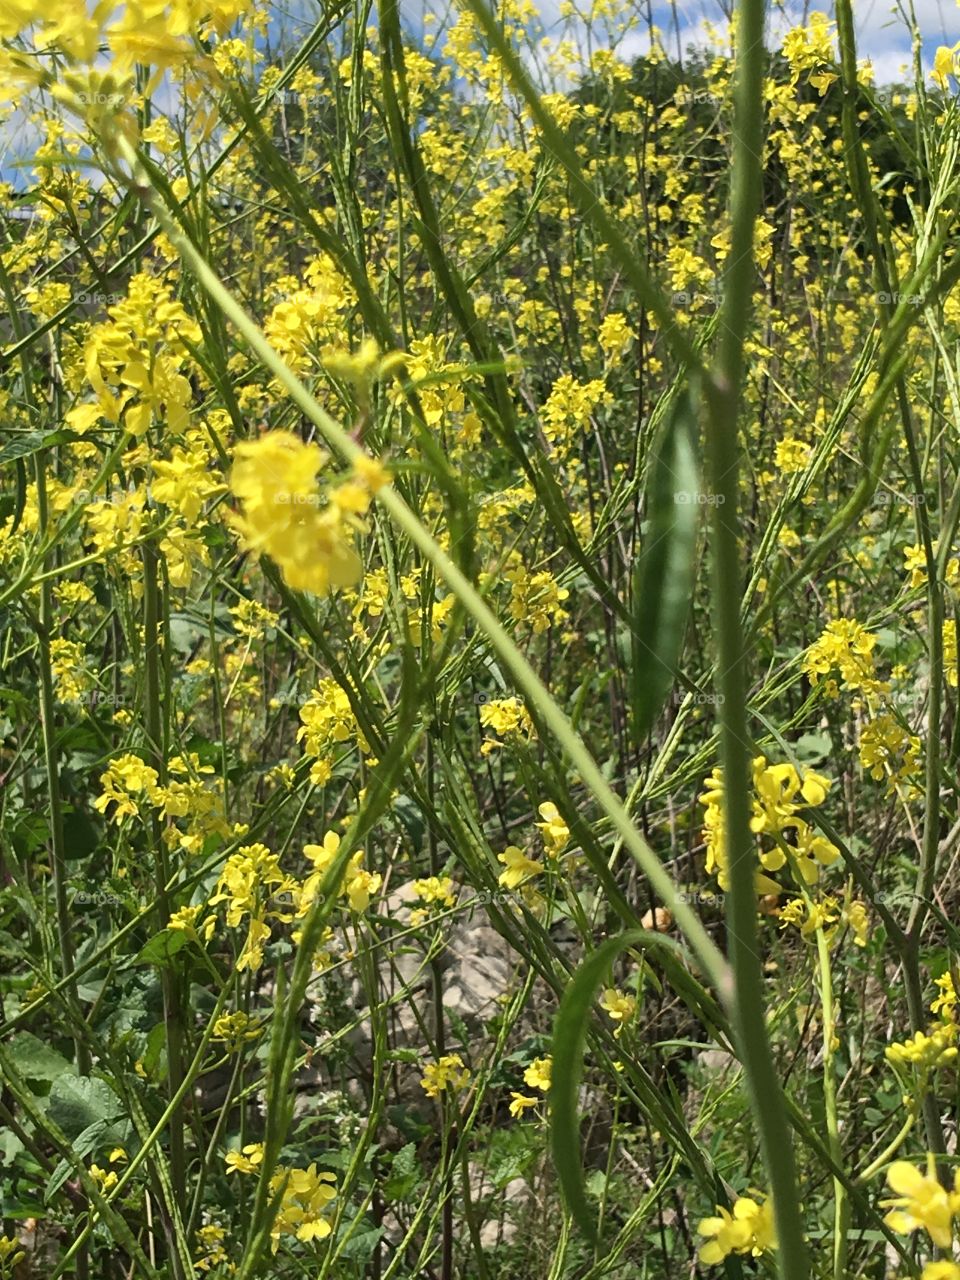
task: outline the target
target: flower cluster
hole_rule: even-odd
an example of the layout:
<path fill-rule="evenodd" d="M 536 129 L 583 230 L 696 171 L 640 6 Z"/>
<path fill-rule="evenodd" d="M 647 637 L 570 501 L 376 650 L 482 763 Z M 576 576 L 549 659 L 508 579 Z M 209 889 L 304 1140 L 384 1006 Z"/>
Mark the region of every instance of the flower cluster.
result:
<path fill-rule="evenodd" d="M 707 1243 L 701 1246 L 698 1255 L 700 1261 L 706 1264 L 720 1263 L 729 1255 L 760 1257 L 763 1253 L 777 1249 L 777 1242 L 772 1203 L 769 1198 L 759 1203 L 750 1197 L 740 1197 L 734 1203 L 732 1211 L 717 1205 L 718 1216 L 705 1218 L 699 1223 L 698 1233 L 707 1238 Z"/>
<path fill-rule="evenodd" d="M 437 1098 L 448 1089 L 455 1093 L 462 1091 L 468 1085 L 471 1074 L 459 1054 L 448 1054 L 440 1057 L 438 1061 L 425 1066 L 420 1083 L 428 1097 Z"/>
<path fill-rule="evenodd" d="M 818 806 L 826 799 L 830 781 L 810 769 L 800 774 L 791 763 L 770 765 L 764 756 L 757 756 L 752 763 L 753 787 L 751 829 L 758 839 L 760 869 L 754 874 L 757 891 L 764 894 L 776 894 L 782 891 L 779 884 L 763 873 L 778 871 L 788 865 L 795 879 L 808 887 L 819 880 L 820 870 L 834 864 L 840 853 L 829 840 L 817 834 L 800 814 L 803 809 Z M 716 875 L 721 889 L 729 889 L 729 873 L 724 824 L 722 771 L 718 766 L 707 780 L 706 788 L 699 798 L 704 807 L 704 836 L 707 854 L 706 867 L 708 874 Z"/>
<path fill-rule="evenodd" d="M 357 467 L 351 478 L 323 492 L 316 480 L 328 457 L 318 445 L 304 442 L 290 431 L 270 431 L 256 440 L 236 445 L 230 487 L 242 510 L 231 519 L 245 547 L 276 561 L 288 586 L 322 595 L 334 587 L 351 586 L 359 580 L 363 567 L 353 544 L 355 532 L 364 528 L 360 518 L 368 511 L 372 494 L 387 481 L 386 471 L 373 461 Z"/>

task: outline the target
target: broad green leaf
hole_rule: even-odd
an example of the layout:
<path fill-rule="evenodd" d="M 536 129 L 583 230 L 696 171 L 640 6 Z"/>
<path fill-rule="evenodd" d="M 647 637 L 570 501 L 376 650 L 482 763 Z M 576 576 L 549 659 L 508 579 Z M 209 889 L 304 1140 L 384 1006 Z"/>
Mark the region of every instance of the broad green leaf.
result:
<path fill-rule="evenodd" d="M 94 1077 L 80 1077 L 70 1074 L 59 1077 L 51 1088 L 48 1104 L 48 1115 L 67 1135 L 71 1140 L 75 1140 L 86 1130 L 100 1122 L 110 1121 L 122 1115 L 121 1104 L 105 1080 Z"/>
<path fill-rule="evenodd" d="M 16 1034 L 10 1042 L 8 1049 L 19 1072 L 29 1081 L 56 1081 L 62 1076 L 74 1073 L 74 1066 L 56 1050 L 45 1044 L 30 1032 L 24 1031 Z"/>

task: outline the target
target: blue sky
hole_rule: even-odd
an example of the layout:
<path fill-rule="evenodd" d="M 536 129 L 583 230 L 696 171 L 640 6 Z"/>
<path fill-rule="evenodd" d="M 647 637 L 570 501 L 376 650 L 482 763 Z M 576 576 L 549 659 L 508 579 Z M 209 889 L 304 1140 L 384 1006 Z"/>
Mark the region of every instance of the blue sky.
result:
<path fill-rule="evenodd" d="M 902 68 L 910 61 L 910 40 L 902 9 L 910 0 L 853 0 L 860 57 L 870 57 L 879 86 L 904 79 Z M 723 30 L 733 0 L 624 0 L 624 13 L 648 13 L 664 33 L 668 49 L 705 44 L 705 23 Z M 923 61 L 929 70 L 937 45 L 960 43 L 960 6 L 956 0 L 912 0 L 923 38 Z M 32 131 L 21 112 L 13 112 L 0 127 L 0 175 L 20 187 L 27 185 L 24 174 L 14 174 L 9 167 L 12 156 L 30 156 Z M 784 32 L 816 8 L 833 16 L 832 0 L 768 0 L 768 44 L 772 48 L 779 46 Z M 400 0 L 403 24 L 412 34 L 424 31 L 424 15 L 430 11 L 438 16 L 433 31 L 452 22 L 457 14 L 449 0 Z M 281 26 L 296 45 L 298 32 L 310 29 L 319 10 L 318 0 L 282 0 L 276 12 L 283 16 L 273 30 Z M 583 23 L 559 20 L 559 0 L 536 0 L 545 32 L 552 42 L 563 37 L 584 45 L 577 37 L 584 32 Z M 618 46 L 618 53 L 625 59 L 645 53 L 649 44 L 646 20 L 636 19 Z M 591 0 L 578 0 L 578 8 L 589 9 Z"/>

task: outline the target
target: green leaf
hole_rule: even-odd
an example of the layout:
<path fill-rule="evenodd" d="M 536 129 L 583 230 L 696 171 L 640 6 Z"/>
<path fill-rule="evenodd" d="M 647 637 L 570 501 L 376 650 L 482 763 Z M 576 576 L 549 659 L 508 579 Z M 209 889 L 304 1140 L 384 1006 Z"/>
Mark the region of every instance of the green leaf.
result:
<path fill-rule="evenodd" d="M 30 1032 L 24 1031 L 14 1036 L 8 1047 L 9 1051 L 18 1071 L 28 1080 L 33 1082 L 42 1081 L 53 1082 L 64 1076 L 74 1072 L 74 1067 L 68 1060 L 55 1050 L 46 1045 Z"/>
<path fill-rule="evenodd" d="M 405 1145 L 393 1158 L 389 1176 L 383 1184 L 383 1195 L 387 1201 L 403 1200 L 412 1193 L 420 1180 L 420 1175 L 416 1159 L 416 1146 L 412 1142 Z"/>
<path fill-rule="evenodd" d="M 550 1142 L 552 1156 L 567 1208 L 590 1243 L 596 1240 L 596 1227 L 585 1195 L 581 1153 L 578 1095 L 583 1069 L 583 1058 L 590 1017 L 596 994 L 613 960 L 624 948 L 652 939 L 663 941 L 645 930 L 636 929 L 607 940 L 585 959 L 573 976 L 566 990 L 556 1017 L 551 1051 L 553 1062 L 550 1094 Z"/>
<path fill-rule="evenodd" d="M 696 454 L 696 392 L 689 384 L 679 395 L 671 415 L 653 446 L 646 498 L 647 528 L 633 577 L 631 648 L 632 654 L 631 705 L 634 740 L 639 744 L 648 732 L 673 683 L 694 588 L 696 545 L 700 495 Z"/>
<path fill-rule="evenodd" d="M 62 430 L 52 432 L 36 431 L 27 432 L 10 441 L 0 449 L 0 465 L 30 456 L 43 448 L 79 438 L 74 432 Z"/>
<path fill-rule="evenodd" d="M 135 958 L 130 962 L 134 965 L 163 965 L 169 960 L 191 940 L 184 931 L 165 929 L 155 934 L 144 946 Z"/>
<path fill-rule="evenodd" d="M 100 1122 L 112 1121 L 122 1115 L 121 1104 L 107 1083 L 100 1078 L 63 1075 L 55 1081 L 50 1092 L 48 1104 L 48 1114 L 73 1142 L 86 1130 Z"/>

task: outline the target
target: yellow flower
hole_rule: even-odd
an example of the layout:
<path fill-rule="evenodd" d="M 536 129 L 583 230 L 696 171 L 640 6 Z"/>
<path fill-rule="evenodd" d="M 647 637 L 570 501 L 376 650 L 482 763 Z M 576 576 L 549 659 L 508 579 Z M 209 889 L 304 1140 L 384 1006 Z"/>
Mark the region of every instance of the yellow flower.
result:
<path fill-rule="evenodd" d="M 272 1249 L 276 1252 L 281 1235 L 290 1234 L 304 1242 L 323 1239 L 331 1234 L 332 1226 L 324 1215 L 327 1207 L 336 1197 L 336 1177 L 331 1173 L 323 1172 L 317 1173 L 315 1163 L 305 1169 L 286 1169 L 279 1166 L 270 1181 L 269 1189 L 272 1196 L 283 1188 L 280 1206 L 271 1228 Z"/>
<path fill-rule="evenodd" d="M 420 900 L 428 904 L 438 904 L 444 907 L 451 907 L 456 905 L 457 897 L 452 879 L 448 876 L 440 877 L 432 876 L 427 878 L 415 880 L 412 887 Z"/>
<path fill-rule="evenodd" d="M 945 90 L 948 86 L 948 77 L 954 74 L 955 60 L 955 48 L 939 46 L 936 51 L 933 70 L 930 74 L 930 77 L 938 87 Z"/>
<path fill-rule="evenodd" d="M 526 1109 L 537 1106 L 540 1100 L 535 1097 L 526 1096 L 516 1091 L 511 1091 L 511 1102 L 509 1108 L 510 1115 L 516 1118 L 520 1118 Z"/>
<path fill-rule="evenodd" d="M 540 863 L 528 858 L 520 848 L 515 846 L 508 846 L 504 852 L 498 856 L 498 860 L 505 865 L 506 869 L 499 877 L 499 884 L 509 889 L 514 889 L 527 880 L 542 873 L 544 869 Z"/>
<path fill-rule="evenodd" d="M 19 1240 L 13 1237 L 8 1237 L 0 1234 L 0 1272 L 4 1272 L 7 1268 L 11 1269 L 17 1266 L 27 1255 L 22 1247 Z"/>
<path fill-rule="evenodd" d="M 736 1199 L 732 1213 L 717 1205 L 718 1216 L 702 1220 L 697 1229 L 699 1234 L 710 1239 L 700 1248 L 698 1256 L 701 1262 L 711 1264 L 720 1262 L 730 1254 L 757 1256 L 777 1247 L 772 1205 L 769 1199 L 760 1205 L 748 1197 Z"/>
<path fill-rule="evenodd" d="M 465 1067 L 459 1054 L 443 1055 L 436 1063 L 429 1063 L 425 1068 L 420 1084 L 429 1097 L 435 1098 L 448 1087 L 457 1093 L 469 1083 L 470 1071 Z"/>
<path fill-rule="evenodd" d="M 940 1014 L 945 1018 L 951 1018 L 957 1005 L 958 999 L 952 974 L 949 970 L 935 980 L 940 993 L 930 1005 L 931 1012 Z"/>
<path fill-rule="evenodd" d="M 889 1045 L 885 1050 L 885 1057 L 893 1064 L 912 1064 L 926 1072 L 953 1062 L 958 1056 L 956 1041 L 959 1028 L 953 1022 L 932 1025 L 928 1035 L 918 1031 L 903 1042 Z"/>
<path fill-rule="evenodd" d="M 925 1229 L 934 1243 L 942 1248 L 949 1248 L 953 1238 L 953 1219 L 960 1208 L 960 1168 L 955 1172 L 953 1192 L 943 1187 L 936 1176 L 933 1157 L 928 1157 L 928 1171 L 925 1175 L 907 1161 L 895 1161 L 887 1171 L 887 1181 L 890 1189 L 896 1193 L 896 1198 L 881 1202 L 881 1206 L 890 1210 L 883 1220 L 895 1232 L 906 1234 L 918 1229 Z"/>
<path fill-rule="evenodd" d="M 927 1262 L 921 1274 L 921 1280 L 960 1280 L 960 1265 L 950 1261 Z"/>
<path fill-rule="evenodd" d="M 637 1007 L 636 997 L 613 988 L 607 988 L 604 992 L 600 1002 L 601 1007 L 605 1010 L 613 1021 L 623 1023 L 631 1018 Z"/>
<path fill-rule="evenodd" d="M 108 1191 L 118 1184 L 118 1178 L 116 1172 L 103 1170 L 98 1165 L 94 1164 L 90 1166 L 89 1172 L 101 1191 Z"/>
<path fill-rule="evenodd" d="M 226 1170 L 227 1174 L 235 1172 L 246 1174 L 255 1174 L 263 1160 L 264 1148 L 262 1143 L 253 1143 L 245 1146 L 240 1150 L 229 1151 L 225 1157 Z"/>
<path fill-rule="evenodd" d="M 536 1059 L 524 1070 L 524 1081 L 528 1086 L 539 1089 L 541 1092 L 548 1093 L 551 1086 L 552 1064 L 552 1058 L 548 1056 Z"/>
<path fill-rule="evenodd" d="M 546 802 L 539 806 L 539 814 L 545 821 L 535 824 L 542 834 L 547 853 L 552 856 L 556 856 L 565 848 L 570 836 L 570 832 L 560 815 L 556 805 L 551 802 Z"/>
<path fill-rule="evenodd" d="M 306 444 L 291 432 L 275 431 L 237 446 L 229 484 L 242 509 L 231 521 L 247 547 L 258 554 L 265 553 L 276 562 L 289 586 L 323 595 L 333 586 L 351 586 L 359 580 L 363 567 L 352 545 L 354 525 L 331 495 L 322 495 L 315 481 L 327 458 L 317 444 Z"/>

